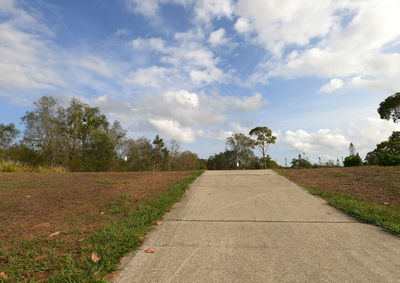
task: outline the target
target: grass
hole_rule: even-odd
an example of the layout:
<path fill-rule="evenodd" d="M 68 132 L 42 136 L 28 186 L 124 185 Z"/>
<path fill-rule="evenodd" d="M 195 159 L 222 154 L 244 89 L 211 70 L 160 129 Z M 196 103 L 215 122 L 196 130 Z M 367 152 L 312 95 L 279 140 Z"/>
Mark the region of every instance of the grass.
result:
<path fill-rule="evenodd" d="M 108 179 L 102 179 L 104 180 L 100 180 L 96 181 L 96 183 L 101 184 L 118 184 L 118 182 L 114 180 Z"/>
<path fill-rule="evenodd" d="M 28 239 L 6 241 L 0 239 L 0 272 L 5 272 L 11 282 L 105 282 L 107 274 L 117 269 L 121 258 L 129 252 L 133 251 L 139 247 L 141 243 L 140 238 L 153 229 L 153 223 L 162 217 L 166 211 L 170 209 L 173 204 L 181 198 L 189 185 L 203 172 L 195 171 L 187 177 L 181 180 L 172 187 L 155 197 L 140 201 L 126 194 L 122 193 L 115 199 L 105 204 L 103 208 L 108 212 L 104 215 L 92 214 L 93 221 L 100 217 L 109 217 L 110 221 L 76 244 L 71 243 L 71 238 L 63 237 L 67 233 L 81 233 L 78 228 L 73 231 L 63 231 L 59 236 L 52 238 L 45 235 Z M 100 261 L 96 263 L 91 260 L 91 255 L 94 251 L 100 257 Z M 68 221 L 74 221 L 73 217 L 67 215 Z"/>
<path fill-rule="evenodd" d="M 385 206 L 379 204 L 366 202 L 358 198 L 352 196 L 339 193 L 331 192 L 312 186 L 305 186 L 306 189 L 314 195 L 316 195 L 326 200 L 330 205 L 339 209 L 351 215 L 360 221 L 380 226 L 399 235 L 400 233 L 400 211 L 394 208 Z"/>
<path fill-rule="evenodd" d="M 35 167 L 27 165 L 22 164 L 18 164 L 10 161 L 0 160 L 0 172 L 25 172 L 46 173 L 65 173 L 69 171 L 66 168 L 59 166 L 50 167 L 38 166 Z"/>

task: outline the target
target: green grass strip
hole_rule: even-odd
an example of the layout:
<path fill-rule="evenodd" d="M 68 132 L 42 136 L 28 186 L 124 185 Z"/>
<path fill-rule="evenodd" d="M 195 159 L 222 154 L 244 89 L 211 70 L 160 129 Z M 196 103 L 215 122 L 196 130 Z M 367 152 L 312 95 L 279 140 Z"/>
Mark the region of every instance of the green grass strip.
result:
<path fill-rule="evenodd" d="M 192 182 L 204 172 L 200 170 L 191 172 L 190 176 L 180 181 L 173 187 L 156 198 L 144 202 L 138 205 L 132 205 L 126 196 L 121 196 L 113 203 L 109 204 L 116 213 L 121 213 L 119 217 L 102 228 L 92 237 L 88 237 L 81 244 L 79 252 L 68 249 L 68 244 L 60 239 L 36 239 L 25 241 L 19 241 L 19 246 L 6 253 L 1 247 L 7 244 L 0 239 L 0 259 L 8 259 L 9 268 L 0 271 L 5 271 L 11 281 L 16 282 L 36 282 L 44 281 L 35 276 L 28 279 L 20 276 L 28 271 L 35 273 L 48 270 L 52 275 L 44 280 L 48 282 L 105 282 L 105 276 L 118 268 L 120 259 L 128 253 L 136 250 L 141 244 L 140 238 L 153 229 L 155 221 L 161 218 L 171 208 L 173 204 L 181 199 L 185 191 Z M 96 263 L 91 260 L 92 251 L 100 257 L 100 261 Z M 47 258 L 33 263 L 35 256 L 46 254 Z M 64 252 L 64 256 L 56 256 L 60 250 Z M 0 278 L 0 283 L 5 281 Z"/>
<path fill-rule="evenodd" d="M 139 205 L 136 209 L 129 211 L 127 215 L 114 221 L 99 231 L 91 238 L 84 242 L 82 246 L 84 247 L 89 244 L 91 248 L 83 248 L 83 252 L 86 256 L 80 260 L 75 262 L 71 262 L 62 268 L 59 273 L 48 279 L 49 282 L 102 282 L 107 274 L 116 270 L 120 259 L 128 253 L 137 249 L 141 243 L 139 239 L 154 228 L 153 222 L 162 217 L 165 213 L 173 204 L 181 199 L 183 194 L 187 188 L 204 171 L 194 171 L 190 176 L 182 180 L 172 188 L 161 195 L 157 198 L 144 204 Z M 90 257 L 92 251 L 96 252 L 101 259 L 97 264 L 93 262 Z"/>
<path fill-rule="evenodd" d="M 327 201 L 330 205 L 343 211 L 351 215 L 362 222 L 377 225 L 382 227 L 397 234 L 400 234 L 400 211 L 394 208 L 381 205 L 374 203 L 369 203 L 353 196 L 327 191 L 314 186 L 304 186 L 309 192 L 322 198 Z"/>

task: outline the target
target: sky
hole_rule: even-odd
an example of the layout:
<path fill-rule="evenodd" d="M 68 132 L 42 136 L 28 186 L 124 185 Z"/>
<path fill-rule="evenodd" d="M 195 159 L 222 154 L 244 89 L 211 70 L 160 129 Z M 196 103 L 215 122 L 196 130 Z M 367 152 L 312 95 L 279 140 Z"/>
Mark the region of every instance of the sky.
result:
<path fill-rule="evenodd" d="M 393 130 L 400 130 L 400 125 L 379 118 L 377 111 L 380 102 L 390 95 L 400 91 L 400 0 L 394 0 L 159 0 L 51 0 L 0 0 L 0 123 L 14 123 L 23 130 L 20 117 L 33 108 L 33 102 L 45 94 L 53 96 L 65 104 L 73 97 L 101 109 L 110 121 L 119 120 L 132 139 L 144 136 L 152 139 L 158 133 L 166 140 L 174 139 L 181 143 L 181 149 L 193 151 L 203 158 L 225 150 L 225 138 L 236 132 L 247 133 L 256 126 L 268 126 L 277 137 L 277 143 L 268 149 L 268 154 L 282 165 L 301 154 L 312 162 L 334 160 L 347 156 L 350 141 L 362 157 L 379 143 L 387 139 Z"/>

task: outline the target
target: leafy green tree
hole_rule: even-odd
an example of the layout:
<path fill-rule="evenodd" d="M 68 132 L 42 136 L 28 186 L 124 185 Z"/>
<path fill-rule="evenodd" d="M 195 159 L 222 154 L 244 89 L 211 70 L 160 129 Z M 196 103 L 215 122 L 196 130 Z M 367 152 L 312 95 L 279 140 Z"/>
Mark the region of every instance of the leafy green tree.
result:
<path fill-rule="evenodd" d="M 255 156 L 252 150 L 255 146 L 254 141 L 249 137 L 241 133 L 235 133 L 231 135 L 233 136 L 227 138 L 226 143 L 228 150 L 232 151 L 236 157 L 236 162 L 234 163 L 238 162 L 239 164 L 239 168 L 248 168 Z"/>
<path fill-rule="evenodd" d="M 85 163 L 87 167 L 86 167 L 88 171 L 108 171 L 110 168 L 114 157 L 116 153 L 115 150 L 115 142 L 111 136 L 107 132 L 100 130 L 96 130 L 92 135 L 92 137 L 89 142 L 84 157 Z"/>
<path fill-rule="evenodd" d="M 400 131 L 394 131 L 391 135 L 387 141 L 384 141 L 377 145 L 375 149 L 367 154 L 365 160 L 369 165 L 400 165 L 396 163 L 397 157 L 395 156 L 400 156 Z"/>
<path fill-rule="evenodd" d="M 23 123 L 25 124 L 25 128 L 23 142 L 26 146 L 32 150 L 40 151 L 45 156 L 49 165 L 57 165 L 61 162 L 60 158 L 63 147 L 62 130 L 59 117 L 58 116 L 57 102 L 53 97 L 43 96 L 38 101 L 34 102 L 35 108 L 33 111 L 29 111 L 21 118 Z"/>
<path fill-rule="evenodd" d="M 19 135 L 20 132 L 19 131 L 15 126 L 13 123 L 7 124 L 9 125 L 0 124 L 0 150 L 5 150 L 9 149 L 12 145 L 13 143 Z"/>
<path fill-rule="evenodd" d="M 255 146 L 257 146 L 261 152 L 263 157 L 264 165 L 264 169 L 267 169 L 267 165 L 266 152 L 268 148 L 271 144 L 275 144 L 276 140 L 276 137 L 272 135 L 272 131 L 267 127 L 254 127 L 249 133 L 250 136 L 255 136 L 256 138 L 254 142 Z"/>
<path fill-rule="evenodd" d="M 395 122 L 398 122 L 400 119 L 400 92 L 399 92 L 390 96 L 380 103 L 379 107 L 377 110 L 381 118 L 387 120 L 391 119 Z"/>
<path fill-rule="evenodd" d="M 155 139 L 153 140 L 153 144 L 152 165 L 152 169 L 153 171 L 157 171 L 162 169 L 166 170 L 166 166 L 168 162 L 168 158 L 169 154 L 168 150 L 165 146 L 163 139 L 158 136 L 160 135 L 156 135 Z"/>
<path fill-rule="evenodd" d="M 357 155 L 347 156 L 344 161 L 344 163 L 343 161 L 345 167 L 361 166 L 362 164 L 362 160 L 358 153 L 355 154 Z"/>

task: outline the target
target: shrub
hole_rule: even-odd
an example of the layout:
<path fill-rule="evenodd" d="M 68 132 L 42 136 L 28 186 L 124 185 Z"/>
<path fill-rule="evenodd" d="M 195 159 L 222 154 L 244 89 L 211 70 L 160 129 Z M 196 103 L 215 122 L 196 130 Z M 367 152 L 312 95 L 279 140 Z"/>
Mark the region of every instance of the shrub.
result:
<path fill-rule="evenodd" d="M 387 154 L 383 154 L 378 157 L 378 165 L 383 166 L 393 166 L 400 165 L 400 155 Z"/>
<path fill-rule="evenodd" d="M 357 152 L 357 155 L 355 155 L 349 156 L 345 158 L 344 162 L 343 162 L 345 167 L 360 166 L 362 165 L 362 161 L 360 157 Z"/>

